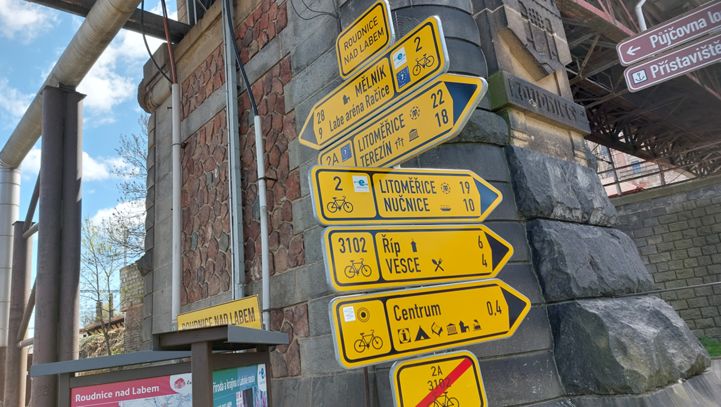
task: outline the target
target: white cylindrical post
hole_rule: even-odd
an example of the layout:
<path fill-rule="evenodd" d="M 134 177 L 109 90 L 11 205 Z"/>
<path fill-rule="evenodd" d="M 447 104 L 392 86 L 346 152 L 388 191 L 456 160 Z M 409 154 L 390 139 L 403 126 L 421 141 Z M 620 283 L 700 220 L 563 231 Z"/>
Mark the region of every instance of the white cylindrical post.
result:
<path fill-rule="evenodd" d="M 8 346 L 8 322 L 10 294 L 10 287 L 12 262 L 13 240 L 13 223 L 18 220 L 19 212 L 20 174 L 20 170 L 16 168 L 4 168 L 0 167 L 0 347 L 4 348 Z"/>

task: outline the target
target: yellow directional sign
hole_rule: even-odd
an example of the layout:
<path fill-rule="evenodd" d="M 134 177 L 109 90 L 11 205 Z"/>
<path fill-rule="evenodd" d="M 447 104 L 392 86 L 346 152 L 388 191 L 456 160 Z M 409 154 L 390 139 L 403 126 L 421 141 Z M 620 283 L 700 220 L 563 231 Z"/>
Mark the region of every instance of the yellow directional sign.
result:
<path fill-rule="evenodd" d="M 471 352 L 465 351 L 456 352 L 423 357 L 394 363 L 390 372 L 391 387 L 394 401 L 396 407 L 410 407 L 461 406 L 484 407 L 488 405 L 477 358 Z"/>
<path fill-rule="evenodd" d="M 411 91 L 433 79 L 447 70 L 448 60 L 441 24 L 439 17 L 431 16 L 402 38 L 390 49 L 375 59 L 366 67 L 355 74 L 313 106 L 299 135 L 299 143 L 317 149 L 326 147 L 376 114 Z"/>
<path fill-rule="evenodd" d="M 378 0 L 365 12 L 340 33 L 336 40 L 336 51 L 340 75 L 346 79 L 354 69 L 364 65 L 377 53 L 385 49 L 393 43 L 395 35 L 391 19 L 391 13 L 390 6 L 386 0 Z"/>
<path fill-rule="evenodd" d="M 511 337 L 530 310 L 530 300 L 500 280 L 494 279 L 476 282 L 450 284 L 369 294 L 344 296 L 333 299 L 329 305 L 336 355 L 340 364 L 346 368 L 354 368 L 464 345 Z"/>
<path fill-rule="evenodd" d="M 391 166 L 409 159 L 442 143 L 456 136 L 463 128 L 489 87 L 483 78 L 452 74 L 444 74 L 424 89 L 387 112 L 353 132 L 331 147 L 321 152 L 317 162 L 322 165 L 376 167 Z"/>
<path fill-rule="evenodd" d="M 359 227 L 331 227 L 324 230 L 322 240 L 324 246 L 327 275 L 330 285 L 337 291 L 352 291 L 377 289 L 495 277 L 513 254 L 512 246 L 484 225 L 423 226 L 414 225 L 409 226 Z"/>
<path fill-rule="evenodd" d="M 354 168 L 315 166 L 310 171 L 311 191 L 315 216 L 321 224 L 329 225 L 333 224 L 342 225 L 377 224 L 383 221 L 399 224 L 442 223 L 466 223 L 483 221 L 502 200 L 501 192 L 471 171 L 464 170 Z"/>
<path fill-rule="evenodd" d="M 223 325 L 234 325 L 257 329 L 261 329 L 261 315 L 259 303 L 257 294 L 240 299 L 228 302 L 214 306 L 178 315 L 177 320 L 178 330 L 190 329 Z"/>

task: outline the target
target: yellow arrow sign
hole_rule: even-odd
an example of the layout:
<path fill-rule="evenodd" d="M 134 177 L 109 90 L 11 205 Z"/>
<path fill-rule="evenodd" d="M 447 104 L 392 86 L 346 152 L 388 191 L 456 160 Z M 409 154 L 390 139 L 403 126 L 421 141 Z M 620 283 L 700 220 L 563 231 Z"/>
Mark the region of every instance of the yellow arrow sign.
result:
<path fill-rule="evenodd" d="M 391 385 L 395 407 L 476 406 L 481 407 L 488 406 L 479 365 L 476 357 L 471 352 L 465 351 L 456 352 L 424 357 L 394 363 L 390 372 Z"/>
<path fill-rule="evenodd" d="M 311 190 L 315 216 L 324 225 L 336 224 L 341 225 L 377 224 L 384 221 L 397 224 L 420 223 L 466 223 L 483 221 L 502 200 L 501 192 L 471 171 L 465 170 L 356 168 L 347 168 L 316 166 L 310 172 Z"/>
<path fill-rule="evenodd" d="M 378 0 L 364 13 L 355 20 L 338 35 L 336 42 L 336 52 L 340 74 L 343 78 L 347 78 L 355 69 L 366 64 L 377 53 L 385 49 L 393 43 L 395 35 L 391 19 L 391 11 L 387 0 Z"/>
<path fill-rule="evenodd" d="M 398 41 L 393 47 L 350 78 L 315 104 L 308 116 L 299 136 L 300 143 L 319 150 L 332 143 L 417 87 L 428 82 L 447 70 L 448 60 L 440 19 L 432 15 Z"/>
<path fill-rule="evenodd" d="M 331 227 L 324 230 L 322 240 L 324 246 L 327 275 L 330 284 L 338 292 L 377 289 L 495 277 L 513 254 L 512 246 L 484 225 L 424 226 L 408 226 L 364 227 Z"/>
<path fill-rule="evenodd" d="M 223 325 L 234 325 L 257 329 L 261 329 L 261 314 L 258 296 L 254 295 L 214 306 L 178 315 L 177 318 L 178 330 L 190 329 Z"/>
<path fill-rule="evenodd" d="M 388 112 L 373 120 L 318 155 L 318 163 L 322 165 L 376 167 L 391 166 L 409 159 L 442 143 L 456 136 L 463 128 L 488 88 L 485 79 L 454 74 L 444 74 L 427 87 Z"/>
<path fill-rule="evenodd" d="M 451 284 L 370 294 L 345 296 L 333 299 L 329 305 L 336 355 L 340 364 L 346 368 L 354 368 L 464 345 L 511 337 L 530 309 L 530 300 L 500 280 L 495 279 L 477 282 Z"/>

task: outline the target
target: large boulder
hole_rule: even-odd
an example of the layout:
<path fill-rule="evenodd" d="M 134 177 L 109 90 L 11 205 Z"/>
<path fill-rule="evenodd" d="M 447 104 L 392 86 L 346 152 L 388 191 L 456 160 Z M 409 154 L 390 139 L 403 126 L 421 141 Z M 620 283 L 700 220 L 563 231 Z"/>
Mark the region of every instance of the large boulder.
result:
<path fill-rule="evenodd" d="M 552 302 L 571 299 L 595 297 L 647 291 L 653 289 L 653 279 L 643 263 L 632 239 L 622 232 L 615 229 L 557 221 L 537 220 L 527 223 L 528 236 L 537 273 L 547 301 Z"/>
<path fill-rule="evenodd" d="M 643 393 L 701 373 L 710 365 L 709 355 L 671 306 L 657 297 L 646 296 L 631 298 L 581 300 L 549 305 L 549 315 L 555 342 L 555 356 L 559 374 L 568 394 L 598 394 L 602 395 Z"/>
<path fill-rule="evenodd" d="M 616 222 L 616 210 L 609 200 L 597 175 L 593 169 L 527 149 L 509 146 L 508 151 L 509 163 L 519 210 L 526 219 L 544 218 L 609 226 Z"/>

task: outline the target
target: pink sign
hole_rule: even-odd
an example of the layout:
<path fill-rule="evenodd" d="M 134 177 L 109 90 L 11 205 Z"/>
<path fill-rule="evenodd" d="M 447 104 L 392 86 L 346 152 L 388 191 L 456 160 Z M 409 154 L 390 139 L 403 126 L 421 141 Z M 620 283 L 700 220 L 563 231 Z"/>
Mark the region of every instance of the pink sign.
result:
<path fill-rule="evenodd" d="M 73 388 L 71 392 L 71 407 L 110 406 L 126 407 L 143 406 L 175 406 L 179 407 L 192 406 L 192 396 L 191 373 L 164 376 L 98 385 Z"/>
<path fill-rule="evenodd" d="M 711 31 L 721 26 L 721 1 L 716 1 L 700 7 L 674 19 L 663 23 L 633 37 L 626 39 L 617 45 L 617 54 L 622 65 L 627 66 L 656 54 L 663 52 L 675 46 L 680 45 Z"/>
<path fill-rule="evenodd" d="M 636 92 L 699 69 L 714 63 L 721 61 L 721 33 L 706 38 L 635 66 L 627 68 L 624 72 L 626 83 L 630 92 Z"/>

